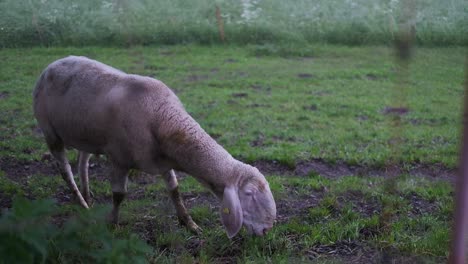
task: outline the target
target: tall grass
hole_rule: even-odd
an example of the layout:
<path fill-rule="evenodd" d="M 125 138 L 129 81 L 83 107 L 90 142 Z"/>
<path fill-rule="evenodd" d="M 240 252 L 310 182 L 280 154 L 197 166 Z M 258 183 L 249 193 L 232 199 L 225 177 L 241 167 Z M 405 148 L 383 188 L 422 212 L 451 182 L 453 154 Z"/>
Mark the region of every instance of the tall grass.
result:
<path fill-rule="evenodd" d="M 272 0 L 201 0 L 194 1 L 174 0 L 84 0 L 79 1 L 63 0 L 0 0 L 0 47 L 30 46 L 37 45 L 92 45 L 171 44 L 192 42 L 206 44 L 220 42 L 216 17 L 216 6 L 220 7 L 227 42 L 239 44 L 261 44 L 275 42 L 320 42 L 350 44 L 390 43 L 401 22 L 402 0 L 296 0 L 292 1 Z M 416 30 L 416 39 L 419 44 L 430 45 L 468 45 L 468 6 L 465 0 L 412 0 L 416 6 L 414 19 L 410 22 Z"/>

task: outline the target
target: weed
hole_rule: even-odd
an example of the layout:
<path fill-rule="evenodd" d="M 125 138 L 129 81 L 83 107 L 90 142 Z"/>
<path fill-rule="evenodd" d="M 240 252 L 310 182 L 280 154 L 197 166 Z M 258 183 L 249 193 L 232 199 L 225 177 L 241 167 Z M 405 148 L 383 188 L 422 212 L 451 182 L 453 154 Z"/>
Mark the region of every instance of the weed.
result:
<path fill-rule="evenodd" d="M 3 263 L 19 262 L 23 263 L 44 262 L 60 263 L 64 261 L 90 261 L 98 263 L 125 263 L 130 260 L 136 263 L 146 263 L 146 255 L 153 251 L 135 235 L 131 235 L 127 238 L 123 239 L 116 238 L 110 233 L 105 224 L 104 215 L 109 211 L 101 206 L 89 211 L 80 210 L 78 214 L 72 218 L 60 229 L 52 225 L 48 220 L 57 210 L 52 201 L 46 200 L 29 201 L 24 198 L 15 198 L 11 211 L 5 212 L 0 219 L 0 255 Z"/>

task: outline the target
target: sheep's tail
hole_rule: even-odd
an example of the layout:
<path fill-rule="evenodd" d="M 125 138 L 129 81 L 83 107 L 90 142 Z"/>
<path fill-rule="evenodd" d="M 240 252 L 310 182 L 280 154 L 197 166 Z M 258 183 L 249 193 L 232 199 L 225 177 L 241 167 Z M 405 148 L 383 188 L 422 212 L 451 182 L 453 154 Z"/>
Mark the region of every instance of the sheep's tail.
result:
<path fill-rule="evenodd" d="M 46 70 L 44 70 L 36 82 L 32 95 L 33 95 L 33 108 L 36 109 L 37 99 L 39 95 L 42 91 L 44 88 L 45 83 L 44 82 L 45 77 L 46 73 Z"/>
<path fill-rule="evenodd" d="M 73 180 L 73 191 L 78 199 L 80 205 L 86 209 L 89 209 L 89 207 L 87 203 L 83 197 L 77 186 L 75 182 Z"/>
<path fill-rule="evenodd" d="M 65 181 L 70 189 L 74 194 L 78 200 L 79 204 L 83 207 L 87 209 L 89 209 L 89 207 L 78 188 L 71 172 L 71 170 L 68 163 L 67 164 L 63 170 L 59 168 L 60 172 L 61 170 L 62 177 Z M 58 161 L 58 166 L 60 167 L 61 166 L 60 161 Z M 67 169 L 68 166 L 68 171 Z"/>

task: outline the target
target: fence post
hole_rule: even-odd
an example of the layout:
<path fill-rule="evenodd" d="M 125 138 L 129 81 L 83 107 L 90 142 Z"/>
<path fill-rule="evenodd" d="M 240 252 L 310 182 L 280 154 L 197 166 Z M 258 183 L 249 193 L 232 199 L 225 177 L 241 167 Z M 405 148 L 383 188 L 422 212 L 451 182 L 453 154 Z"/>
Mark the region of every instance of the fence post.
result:
<path fill-rule="evenodd" d="M 468 222 L 468 145 L 468 53 L 465 59 L 465 71 L 464 94 L 464 107 L 462 119 L 463 123 L 459 165 L 459 173 L 456 185 L 455 204 L 454 221 L 452 241 L 452 248 L 449 263 L 456 264 L 463 264 L 467 259 L 467 248 Z"/>
<path fill-rule="evenodd" d="M 224 43 L 225 41 L 224 25 L 223 22 L 221 15 L 221 13 L 220 9 L 218 5 L 216 5 L 216 18 L 218 27 L 219 35 L 221 42 Z"/>

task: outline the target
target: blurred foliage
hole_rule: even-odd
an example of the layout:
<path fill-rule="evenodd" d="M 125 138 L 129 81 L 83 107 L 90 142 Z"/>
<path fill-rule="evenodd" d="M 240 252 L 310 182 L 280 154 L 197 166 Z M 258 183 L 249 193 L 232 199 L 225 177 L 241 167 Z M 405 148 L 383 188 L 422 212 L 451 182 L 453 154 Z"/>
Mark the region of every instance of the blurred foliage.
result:
<path fill-rule="evenodd" d="M 151 248 L 136 235 L 132 234 L 125 238 L 115 238 L 106 225 L 105 216 L 109 210 L 105 207 L 98 206 L 89 210 L 80 209 L 77 214 L 64 223 L 62 227 L 52 224 L 51 216 L 57 217 L 58 209 L 52 200 L 39 200 L 31 201 L 20 196 L 14 199 L 12 208 L 3 212 L 0 218 L 0 263 L 134 263 L 146 263 L 148 255 L 152 252 Z"/>
<path fill-rule="evenodd" d="M 47 45 L 112 45 L 125 46 L 129 45 L 197 43 L 204 44 L 220 43 L 215 13 L 216 4 L 220 7 L 227 42 L 239 44 L 262 44 L 276 42 L 292 42 L 303 43 L 322 42 L 354 45 L 363 44 L 390 43 L 401 25 L 409 23 L 415 29 L 417 41 L 421 44 L 430 45 L 468 45 L 468 25 L 466 18 L 468 7 L 465 0 L 436 1 L 438 0 L 414 1 L 414 16 L 407 22 L 403 17 L 403 0 L 349 0 L 345 1 L 333 0 L 306 1 L 300 0 L 293 1 L 229 0 L 216 1 L 206 0 L 193 1 L 173 0 L 134 0 L 85 0 L 81 1 L 59 0 L 0 0 L 0 47 Z"/>

